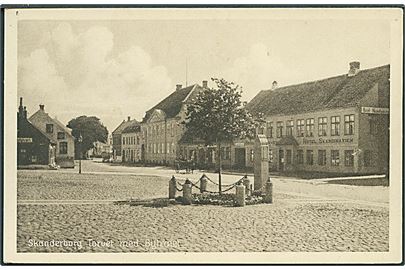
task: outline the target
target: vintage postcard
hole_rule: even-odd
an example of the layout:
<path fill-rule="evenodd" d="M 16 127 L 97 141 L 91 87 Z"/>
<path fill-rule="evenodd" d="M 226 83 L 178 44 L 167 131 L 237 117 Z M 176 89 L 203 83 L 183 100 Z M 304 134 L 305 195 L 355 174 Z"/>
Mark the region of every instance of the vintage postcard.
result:
<path fill-rule="evenodd" d="M 6 8 L 4 27 L 4 186 L 4 263 L 205 263 L 298 264 L 314 263 L 335 264 L 402 264 L 403 181 L 402 177 L 403 11 L 402 7 L 336 8 L 181 7 L 76 8 Z"/>

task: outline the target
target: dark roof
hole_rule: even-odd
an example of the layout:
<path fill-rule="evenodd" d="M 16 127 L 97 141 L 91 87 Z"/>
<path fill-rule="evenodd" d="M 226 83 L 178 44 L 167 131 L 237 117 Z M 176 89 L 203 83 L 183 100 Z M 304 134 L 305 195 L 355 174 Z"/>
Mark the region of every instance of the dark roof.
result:
<path fill-rule="evenodd" d="M 132 123 L 128 126 L 123 129 L 122 133 L 129 133 L 140 132 L 141 130 L 140 124 L 137 121 L 136 123 Z"/>
<path fill-rule="evenodd" d="M 134 120 L 126 121 L 124 120 L 112 133 L 112 135 L 119 134 L 121 134 L 125 128 L 132 125 L 139 124 L 139 122 L 137 120 L 133 119 Z"/>
<path fill-rule="evenodd" d="M 165 113 L 167 118 L 172 118 L 176 116 L 180 111 L 183 104 L 192 99 L 196 96 L 198 92 L 202 90 L 203 88 L 197 84 L 192 85 L 175 91 L 168 96 L 156 105 L 146 112 L 143 122 L 147 121 L 155 109 L 160 109 Z"/>
<path fill-rule="evenodd" d="M 385 83 L 389 80 L 390 72 L 390 66 L 386 65 L 379 67 L 365 70 L 361 70 L 354 76 L 350 77 L 346 74 L 321 80 L 283 87 L 278 88 L 274 90 L 264 90 L 258 93 L 247 105 L 247 109 L 254 114 L 261 112 L 266 116 L 284 114 L 294 114 L 329 109 L 358 106 L 360 101 L 365 95 L 376 83 L 381 82 Z"/>

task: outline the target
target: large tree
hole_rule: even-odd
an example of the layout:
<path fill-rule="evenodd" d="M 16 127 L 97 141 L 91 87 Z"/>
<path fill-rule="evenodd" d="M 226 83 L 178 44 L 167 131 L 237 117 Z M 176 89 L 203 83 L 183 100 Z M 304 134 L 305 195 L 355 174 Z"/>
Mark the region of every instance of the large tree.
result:
<path fill-rule="evenodd" d="M 216 84 L 215 88 L 208 89 L 200 92 L 187 108 L 186 120 L 185 123 L 187 136 L 200 139 L 204 141 L 206 145 L 216 145 L 217 149 L 219 185 L 219 191 L 221 194 L 221 173 L 222 167 L 221 144 L 233 142 L 236 139 L 253 138 L 257 128 L 261 125 L 262 121 L 261 116 L 255 118 L 246 110 L 245 105 L 241 100 L 241 96 L 242 92 L 239 86 L 227 81 L 223 79 L 212 78 L 212 81 Z"/>
<path fill-rule="evenodd" d="M 93 148 L 94 142 L 98 141 L 103 142 L 107 142 L 108 135 L 108 131 L 106 127 L 101 123 L 99 118 L 92 116 L 88 117 L 83 115 L 73 119 L 69 121 L 67 127 L 72 128 L 72 135 L 76 138 L 75 143 L 75 148 L 78 158 L 81 158 L 83 153 L 87 152 L 89 149 Z M 82 141 L 83 142 L 79 143 L 79 139 L 80 135 L 82 137 Z"/>

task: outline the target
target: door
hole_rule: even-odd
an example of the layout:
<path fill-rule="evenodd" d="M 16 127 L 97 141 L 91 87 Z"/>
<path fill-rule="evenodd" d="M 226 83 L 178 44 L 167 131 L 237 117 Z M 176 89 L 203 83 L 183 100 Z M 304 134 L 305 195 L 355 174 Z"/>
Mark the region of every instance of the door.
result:
<path fill-rule="evenodd" d="M 279 152 L 279 171 L 284 171 L 284 150 L 280 149 Z"/>
<path fill-rule="evenodd" d="M 245 168 L 246 164 L 246 152 L 245 148 L 235 148 L 235 166 L 238 168 Z"/>

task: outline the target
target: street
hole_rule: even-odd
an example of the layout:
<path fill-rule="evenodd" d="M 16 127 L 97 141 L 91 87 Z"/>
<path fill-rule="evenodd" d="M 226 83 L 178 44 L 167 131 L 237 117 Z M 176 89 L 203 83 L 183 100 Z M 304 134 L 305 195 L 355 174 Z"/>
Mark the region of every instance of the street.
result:
<path fill-rule="evenodd" d="M 193 206 L 173 205 L 166 207 L 158 207 L 117 205 L 113 202 L 124 200 L 146 200 L 156 198 L 168 198 L 168 181 L 173 174 L 180 180 L 187 178 L 195 182 L 202 174 L 198 171 L 193 174 L 177 174 L 166 168 L 147 168 L 105 164 L 98 161 L 83 161 L 83 174 L 78 174 L 77 168 L 53 171 L 49 170 L 22 170 L 18 172 L 18 197 L 17 246 L 18 252 L 206 252 L 249 251 L 253 252 L 268 251 L 276 252 L 289 251 L 359 251 L 388 251 L 389 214 L 387 197 L 383 194 L 388 192 L 388 187 L 351 187 L 340 185 L 331 185 L 320 182 L 279 177 L 271 178 L 274 182 L 274 203 L 246 206 L 241 208 L 220 206 Z M 240 179 L 241 175 L 223 175 L 224 183 L 232 183 Z M 365 189 L 381 195 L 362 195 Z M 208 184 L 208 190 L 216 190 L 216 185 Z M 215 174 L 207 174 L 212 180 L 216 179 Z M 358 197 L 352 197 L 358 191 Z"/>

